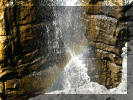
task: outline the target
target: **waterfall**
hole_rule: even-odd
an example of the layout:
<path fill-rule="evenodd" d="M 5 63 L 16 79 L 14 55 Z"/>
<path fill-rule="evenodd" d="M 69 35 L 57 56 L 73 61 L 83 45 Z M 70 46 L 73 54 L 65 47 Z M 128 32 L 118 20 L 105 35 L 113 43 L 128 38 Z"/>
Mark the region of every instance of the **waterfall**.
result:
<path fill-rule="evenodd" d="M 108 90 L 103 86 L 95 82 L 91 82 L 90 78 L 87 73 L 91 68 L 91 62 L 88 62 L 89 57 L 91 54 L 91 49 L 87 44 L 88 42 L 84 35 L 85 31 L 85 27 L 82 22 L 82 8 L 80 5 L 80 0 L 56 0 L 52 2 L 54 2 L 56 6 L 55 7 L 55 18 L 56 16 L 54 23 L 56 27 L 56 35 L 58 39 L 59 33 L 63 40 L 65 47 L 66 52 L 70 55 L 71 58 L 67 65 L 65 66 L 63 71 L 61 73 L 58 78 L 53 84 L 52 88 L 45 94 L 58 94 L 62 93 L 67 94 L 101 94 L 118 93 L 121 91 L 125 92 L 126 89 L 123 89 L 123 91 L 120 85 L 118 88 L 116 88 Z"/>
<path fill-rule="evenodd" d="M 53 85 L 51 91 L 58 90 L 69 89 L 73 88 L 77 88 L 84 85 L 84 84 L 89 82 L 90 79 L 88 75 L 87 74 L 87 69 L 88 69 L 85 63 L 85 60 L 83 60 L 84 56 L 89 54 L 87 54 L 89 50 L 87 43 L 88 42 L 84 35 L 85 31 L 84 33 L 85 28 L 82 24 L 82 7 L 80 7 L 80 0 L 58 0 L 54 1 L 56 5 L 55 9 L 55 14 L 56 18 L 55 19 L 54 24 L 56 24 L 56 34 L 61 33 L 62 35 L 66 51 L 69 55 L 70 55 L 71 59 L 67 65 L 66 65 L 64 70 L 60 75 L 58 79 Z"/>

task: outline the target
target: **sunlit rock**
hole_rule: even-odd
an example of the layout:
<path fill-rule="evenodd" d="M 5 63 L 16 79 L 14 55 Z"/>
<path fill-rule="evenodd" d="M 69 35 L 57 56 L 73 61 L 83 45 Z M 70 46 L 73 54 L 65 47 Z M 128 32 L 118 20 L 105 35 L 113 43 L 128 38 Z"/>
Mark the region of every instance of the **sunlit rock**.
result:
<path fill-rule="evenodd" d="M 53 13 L 53 8 L 49 5 L 53 5 L 52 4 L 49 0 L 42 2 L 45 6 L 41 5 L 40 7 L 40 1 L 33 0 L 25 1 L 26 0 L 18 1 L 14 2 L 5 0 L 1 0 L 0 5 L 0 60 L 0 90 L 2 98 L 10 100 L 24 100 L 30 97 L 30 96 L 34 96 L 39 94 L 44 93 L 49 90 L 49 89 L 56 78 L 60 73 L 67 61 L 67 57 L 65 51 L 64 46 L 61 35 L 56 36 L 56 33 L 55 26 L 53 23 L 55 16 Z"/>

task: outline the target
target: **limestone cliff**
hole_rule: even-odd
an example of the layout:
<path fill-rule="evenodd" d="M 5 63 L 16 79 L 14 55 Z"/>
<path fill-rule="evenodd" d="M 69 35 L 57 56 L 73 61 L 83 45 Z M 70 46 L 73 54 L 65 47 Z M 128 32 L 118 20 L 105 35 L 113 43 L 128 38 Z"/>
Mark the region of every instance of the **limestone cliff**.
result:
<path fill-rule="evenodd" d="M 19 0 L 14 1 L 10 0 L 0 0 L 0 90 L 1 96 L 3 99 L 12 100 L 26 100 L 28 97 L 37 95 L 38 94 L 45 93 L 52 84 L 54 80 L 60 72 L 62 69 L 67 60 L 63 44 L 61 37 L 57 37 L 61 39 L 56 39 L 55 34 L 55 27 L 53 24 L 54 18 L 53 9 L 50 5 L 50 3 L 48 0 L 44 1 L 44 5 L 46 1 L 46 5 L 42 6 L 40 6 L 40 0 L 23 0 L 19 1 Z M 53 46 L 55 42 L 56 42 L 58 46 L 54 48 Z"/>
<path fill-rule="evenodd" d="M 124 26 L 124 22 L 121 22 L 120 20 L 123 15 L 122 10 L 123 3 L 122 0 L 115 2 L 112 1 L 114 0 L 109 0 L 108 2 L 103 0 L 100 0 L 96 2 L 92 2 L 93 0 L 87 1 L 89 2 L 84 3 L 85 7 L 84 5 L 85 10 L 84 15 L 85 21 L 84 21 L 87 27 L 86 34 L 85 34 L 88 40 L 88 42 L 89 46 L 93 48 L 95 52 L 94 53 L 94 57 L 93 61 L 95 69 L 93 73 L 93 75 L 91 79 L 92 81 L 96 81 L 101 84 L 105 86 L 110 89 L 111 88 L 117 87 L 121 82 L 122 76 L 122 59 L 121 55 L 122 51 L 122 47 L 123 47 L 125 42 L 124 38 L 126 38 L 127 33 L 122 30 Z"/>

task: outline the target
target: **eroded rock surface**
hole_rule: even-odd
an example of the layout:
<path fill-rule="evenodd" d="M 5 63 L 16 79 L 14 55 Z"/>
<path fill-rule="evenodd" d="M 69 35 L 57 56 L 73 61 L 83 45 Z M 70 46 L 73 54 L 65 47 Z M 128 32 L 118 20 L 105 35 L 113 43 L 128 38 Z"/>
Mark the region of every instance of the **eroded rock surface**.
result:
<path fill-rule="evenodd" d="M 35 96 L 42 93 L 46 92 L 56 77 L 62 69 L 67 60 L 64 49 L 61 47 L 64 47 L 61 37 L 58 41 L 54 34 L 55 31 L 53 23 L 54 18 L 53 9 L 50 5 L 51 3 L 46 0 L 47 5 L 43 6 L 39 6 L 39 3 L 41 3 L 41 0 L 24 0 L 13 2 L 10 0 L 1 0 L 0 3 L 0 89 L 1 97 L 8 100 L 25 100 L 31 96 Z M 86 36 L 88 40 L 88 44 L 95 49 L 95 53 L 94 61 L 96 70 L 96 74 L 92 80 L 96 81 L 108 88 L 112 88 L 118 86 L 121 81 L 122 73 L 122 59 L 121 55 L 122 51 L 122 46 L 123 48 L 125 42 L 124 37 L 127 35 L 121 31 L 123 27 L 124 23 L 120 21 L 122 16 L 121 8 L 122 4 L 122 0 L 118 2 L 110 2 L 107 6 L 103 0 L 97 0 L 99 1 L 94 0 L 86 3 L 84 16 L 85 18 L 85 22 L 87 26 Z M 53 48 L 54 42 L 59 43 L 59 48 Z M 55 51 L 59 51 L 58 53 Z M 111 5 L 112 7 L 108 6 Z"/>
<path fill-rule="evenodd" d="M 55 80 L 57 76 L 63 68 L 67 60 L 62 39 L 62 37 L 58 36 L 58 40 L 55 34 L 55 27 L 53 23 L 54 19 L 53 9 L 50 5 L 52 3 L 47 0 L 42 2 L 47 5 L 39 5 L 41 4 L 40 0 L 29 0 L 25 1 L 25 0 L 13 2 L 12 0 L 1 0 L 0 3 L 0 80 L 1 84 L 0 85 L 0 89 L 1 97 L 8 100 L 25 100 L 31 96 L 34 96 L 38 94 L 45 93 L 52 84 L 54 80 Z M 57 46 L 55 48 L 55 42 Z"/>
<path fill-rule="evenodd" d="M 85 3 L 84 2 L 85 7 L 85 11 L 84 13 L 85 19 L 84 21 L 87 26 L 86 34 L 85 34 L 88 40 L 88 42 L 89 46 L 93 48 L 95 52 L 94 53 L 94 57 L 93 61 L 95 69 L 91 78 L 92 81 L 96 81 L 101 84 L 107 87 L 108 88 L 112 88 L 116 87 L 121 83 L 122 75 L 122 59 L 121 55 L 122 51 L 122 47 L 124 46 L 126 39 L 126 37 L 127 33 L 123 30 L 124 28 L 124 22 L 120 21 L 123 15 L 122 8 L 123 4 L 122 0 L 121 1 L 113 2 L 112 0 L 108 1 L 100 0 L 94 3 L 91 2 L 91 0 Z"/>

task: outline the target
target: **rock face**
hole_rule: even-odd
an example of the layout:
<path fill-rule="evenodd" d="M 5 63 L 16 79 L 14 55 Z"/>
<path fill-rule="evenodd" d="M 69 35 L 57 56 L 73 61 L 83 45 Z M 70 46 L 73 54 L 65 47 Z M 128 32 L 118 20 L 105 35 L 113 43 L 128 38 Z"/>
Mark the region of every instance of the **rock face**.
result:
<path fill-rule="evenodd" d="M 54 80 L 63 68 L 64 64 L 67 62 L 67 58 L 65 52 L 64 47 L 61 36 L 58 36 L 58 39 L 56 38 L 55 33 L 55 27 L 53 24 L 54 19 L 53 8 L 48 5 L 52 4 L 47 0 L 43 1 L 43 5 L 46 2 L 47 5 L 40 6 L 41 3 L 40 0 L 26 0 L 28 1 L 23 0 L 14 2 L 11 0 L 1 0 L 0 3 L 0 89 L 1 97 L 2 99 L 13 100 L 25 100 L 31 96 L 33 96 L 46 92 L 48 89 L 52 84 Z M 54 47 L 55 43 L 59 46 Z"/>
<path fill-rule="evenodd" d="M 107 1 L 109 2 L 102 0 L 100 0 L 96 2 L 91 2 L 91 0 L 84 4 L 85 6 L 85 11 L 84 15 L 85 19 L 85 23 L 87 27 L 86 34 L 85 34 L 87 38 L 89 41 L 88 42 L 89 46 L 93 48 L 95 50 L 94 55 L 93 64 L 95 68 L 95 71 L 92 78 L 91 79 L 92 81 L 96 81 L 102 85 L 106 86 L 108 89 L 116 87 L 121 83 L 122 75 L 122 59 L 121 55 L 122 51 L 122 47 L 123 47 L 125 43 L 126 33 L 128 33 L 123 30 L 124 26 L 124 22 L 121 22 L 120 20 L 123 15 L 122 10 L 122 1 L 112 2 L 112 0 Z"/>
<path fill-rule="evenodd" d="M 42 93 L 46 92 L 50 87 L 57 76 L 60 72 L 67 61 L 67 58 L 61 36 L 55 37 L 55 27 L 53 24 L 54 19 L 53 8 L 50 6 L 51 2 L 47 0 L 15 0 L 15 3 L 11 0 L 1 0 L 0 3 L 0 89 L 1 99 L 14 100 L 25 100 L 31 96 L 35 96 Z M 122 15 L 121 10 L 122 0 L 118 0 L 117 2 L 112 2 L 113 0 L 108 4 L 114 7 L 104 6 L 107 4 L 102 0 L 88 0 L 85 7 L 85 14 L 84 12 L 85 22 L 87 27 L 86 36 L 88 40 L 88 44 L 95 49 L 94 63 L 96 69 L 96 73 L 93 79 L 108 88 L 112 88 L 118 86 L 121 81 L 122 73 L 122 57 L 121 59 L 122 48 L 124 44 L 124 39 L 126 32 L 121 31 L 124 23 L 120 21 Z M 57 47 L 54 47 L 56 43 Z"/>

